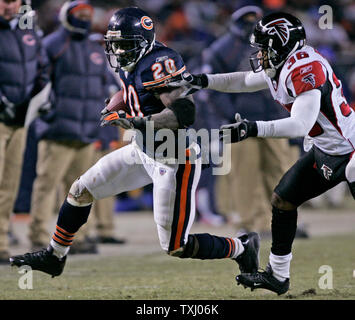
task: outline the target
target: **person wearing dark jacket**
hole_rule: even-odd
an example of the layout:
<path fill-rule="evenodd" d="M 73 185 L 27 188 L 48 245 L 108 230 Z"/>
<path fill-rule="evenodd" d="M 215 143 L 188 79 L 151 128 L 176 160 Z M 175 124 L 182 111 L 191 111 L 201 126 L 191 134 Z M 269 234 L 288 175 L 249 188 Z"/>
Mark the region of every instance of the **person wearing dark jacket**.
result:
<path fill-rule="evenodd" d="M 21 29 L 20 24 L 21 18 L 18 14 L 21 4 L 21 0 L 10 1 L 0 0 L 0 263 L 8 263 L 8 239 L 9 223 L 20 179 L 26 132 L 24 125 L 28 107 L 30 100 L 45 87 L 49 80 L 47 72 L 48 61 L 41 44 L 41 40 L 34 29 L 25 28 Z"/>
<path fill-rule="evenodd" d="M 30 238 L 33 247 L 40 247 L 47 243 L 50 236 L 47 230 L 47 223 L 54 212 L 57 187 L 62 184 L 67 192 L 73 180 L 92 165 L 94 154 L 93 142 L 97 139 L 100 130 L 99 117 L 105 98 L 109 96 L 108 85 L 111 76 L 107 65 L 103 47 L 96 41 L 92 41 L 89 36 L 91 20 L 94 8 L 85 1 L 74 1 L 65 3 L 61 9 L 60 14 L 61 25 L 59 29 L 45 37 L 43 42 L 51 63 L 51 73 L 52 89 L 50 95 L 51 109 L 42 119 L 47 123 L 48 127 L 38 145 L 37 176 L 34 182 L 32 195 L 31 208 L 32 221 L 30 227 Z M 76 239 L 77 252 L 95 253 L 97 248 L 94 244 L 83 241 L 85 234 Z"/>

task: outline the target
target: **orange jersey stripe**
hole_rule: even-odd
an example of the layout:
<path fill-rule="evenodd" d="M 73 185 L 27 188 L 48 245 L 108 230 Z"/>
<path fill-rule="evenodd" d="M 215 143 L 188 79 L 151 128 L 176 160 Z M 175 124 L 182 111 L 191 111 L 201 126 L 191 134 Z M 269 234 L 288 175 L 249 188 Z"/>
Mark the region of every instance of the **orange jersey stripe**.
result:
<path fill-rule="evenodd" d="M 227 241 L 229 245 L 229 251 L 227 255 L 226 254 L 226 258 L 229 257 L 230 257 L 232 247 L 231 240 L 228 238 L 226 238 Z"/>
<path fill-rule="evenodd" d="M 55 236 L 56 235 L 66 240 L 72 241 L 74 238 L 74 236 L 69 237 L 64 235 L 60 232 L 58 230 L 55 232 Z"/>
<path fill-rule="evenodd" d="M 174 73 L 168 75 L 156 80 L 145 82 L 144 81 L 143 86 L 146 86 L 156 84 L 171 78 L 181 73 L 186 70 L 186 67 L 184 66 L 179 70 Z"/>
<path fill-rule="evenodd" d="M 54 233 L 52 239 L 53 237 L 53 241 L 54 240 L 62 245 L 67 246 L 71 245 L 72 241 L 68 242 L 65 242 L 57 237 Z"/>
<path fill-rule="evenodd" d="M 70 233 L 61 228 L 57 225 L 56 228 L 64 234 L 68 236 L 73 236 L 76 234 L 74 233 Z"/>
<path fill-rule="evenodd" d="M 191 169 L 191 165 L 189 161 L 187 161 L 185 167 L 183 175 L 182 182 L 180 200 L 180 206 L 179 217 L 176 235 L 174 247 L 174 251 L 180 247 L 180 243 L 184 224 L 186 215 L 186 211 L 187 193 L 188 183 L 190 175 Z"/>
<path fill-rule="evenodd" d="M 235 243 L 233 239 L 229 238 L 228 238 L 230 241 L 232 246 L 231 249 L 230 256 L 229 254 L 230 257 L 234 254 L 235 250 Z"/>
<path fill-rule="evenodd" d="M 232 246 L 231 255 L 229 256 L 232 256 L 234 254 L 235 250 L 235 241 L 232 239 L 230 239 Z"/>

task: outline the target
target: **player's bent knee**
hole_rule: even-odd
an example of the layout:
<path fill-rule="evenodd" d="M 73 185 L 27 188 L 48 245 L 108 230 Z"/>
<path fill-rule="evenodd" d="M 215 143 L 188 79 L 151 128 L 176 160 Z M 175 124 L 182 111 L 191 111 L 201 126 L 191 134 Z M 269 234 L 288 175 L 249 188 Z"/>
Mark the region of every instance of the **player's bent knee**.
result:
<path fill-rule="evenodd" d="M 79 177 L 72 185 L 69 191 L 67 198 L 67 200 L 71 205 L 81 207 L 90 205 L 93 201 L 94 199 L 92 195 L 80 181 Z"/>
<path fill-rule="evenodd" d="M 272 195 L 271 201 L 271 205 L 276 208 L 282 210 L 289 211 L 297 209 L 297 206 L 283 199 L 277 194 L 274 192 Z"/>

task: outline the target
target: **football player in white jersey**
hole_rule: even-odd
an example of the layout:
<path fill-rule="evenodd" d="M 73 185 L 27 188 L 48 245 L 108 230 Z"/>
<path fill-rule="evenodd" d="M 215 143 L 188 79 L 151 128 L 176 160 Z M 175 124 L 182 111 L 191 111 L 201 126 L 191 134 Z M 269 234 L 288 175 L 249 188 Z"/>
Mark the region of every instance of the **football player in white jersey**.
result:
<path fill-rule="evenodd" d="M 256 25 L 250 39 L 250 44 L 258 49 L 249 59 L 253 70 L 249 72 L 237 72 L 222 74 L 204 74 L 192 75 L 188 73 L 183 74 L 180 82 L 171 83 L 174 85 L 189 85 L 188 93 L 204 88 L 225 92 L 252 92 L 269 88 L 273 98 L 290 112 L 289 118 L 272 121 L 249 121 L 236 114 L 236 123 L 221 126 L 221 137 L 231 133 L 231 142 L 239 142 L 249 137 L 272 138 L 289 138 L 304 137 L 306 154 L 295 163 L 282 178 L 275 189 L 271 200 L 272 208 L 272 244 L 268 265 L 264 271 L 248 274 L 243 273 L 236 277 L 237 282 L 252 289 L 263 288 L 282 294 L 288 291 L 290 262 L 292 258 L 291 250 L 297 226 L 297 209 L 302 203 L 323 193 L 346 180 L 355 199 L 355 158 L 354 154 L 355 140 L 355 113 L 349 106 L 343 94 L 341 81 L 337 78 L 328 62 L 318 51 L 306 44 L 306 34 L 301 22 L 295 17 L 287 13 L 277 12 L 264 17 Z"/>

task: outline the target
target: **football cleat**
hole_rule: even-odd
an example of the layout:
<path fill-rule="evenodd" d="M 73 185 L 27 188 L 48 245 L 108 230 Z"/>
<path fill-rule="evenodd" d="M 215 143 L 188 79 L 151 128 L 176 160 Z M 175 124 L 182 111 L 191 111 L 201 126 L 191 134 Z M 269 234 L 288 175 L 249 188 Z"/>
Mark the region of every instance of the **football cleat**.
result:
<path fill-rule="evenodd" d="M 259 258 L 260 238 L 258 234 L 254 232 L 250 232 L 250 233 L 241 235 L 243 236 L 238 237 L 241 241 L 244 247 L 244 252 L 234 259 L 238 263 L 241 273 L 254 273 L 258 271 L 259 265 Z"/>
<path fill-rule="evenodd" d="M 243 273 L 240 275 L 236 276 L 236 280 L 239 286 L 241 284 L 245 287 L 243 288 L 250 287 L 252 292 L 255 289 L 260 289 L 260 288 L 269 290 L 278 294 L 279 295 L 286 293 L 289 289 L 290 283 L 288 278 L 284 281 L 280 281 L 273 276 L 273 272 L 270 264 L 268 264 L 266 268 L 263 272 L 258 271 L 254 273 L 250 274 Z"/>
<path fill-rule="evenodd" d="M 19 267 L 27 265 L 31 267 L 33 271 L 36 270 L 44 272 L 49 274 L 53 277 L 58 276 L 62 273 L 65 265 L 66 260 L 66 256 L 60 259 L 53 254 L 53 248 L 50 246 L 47 247 L 49 248 L 38 251 L 21 255 L 14 256 L 9 259 L 11 266 L 15 266 Z"/>

